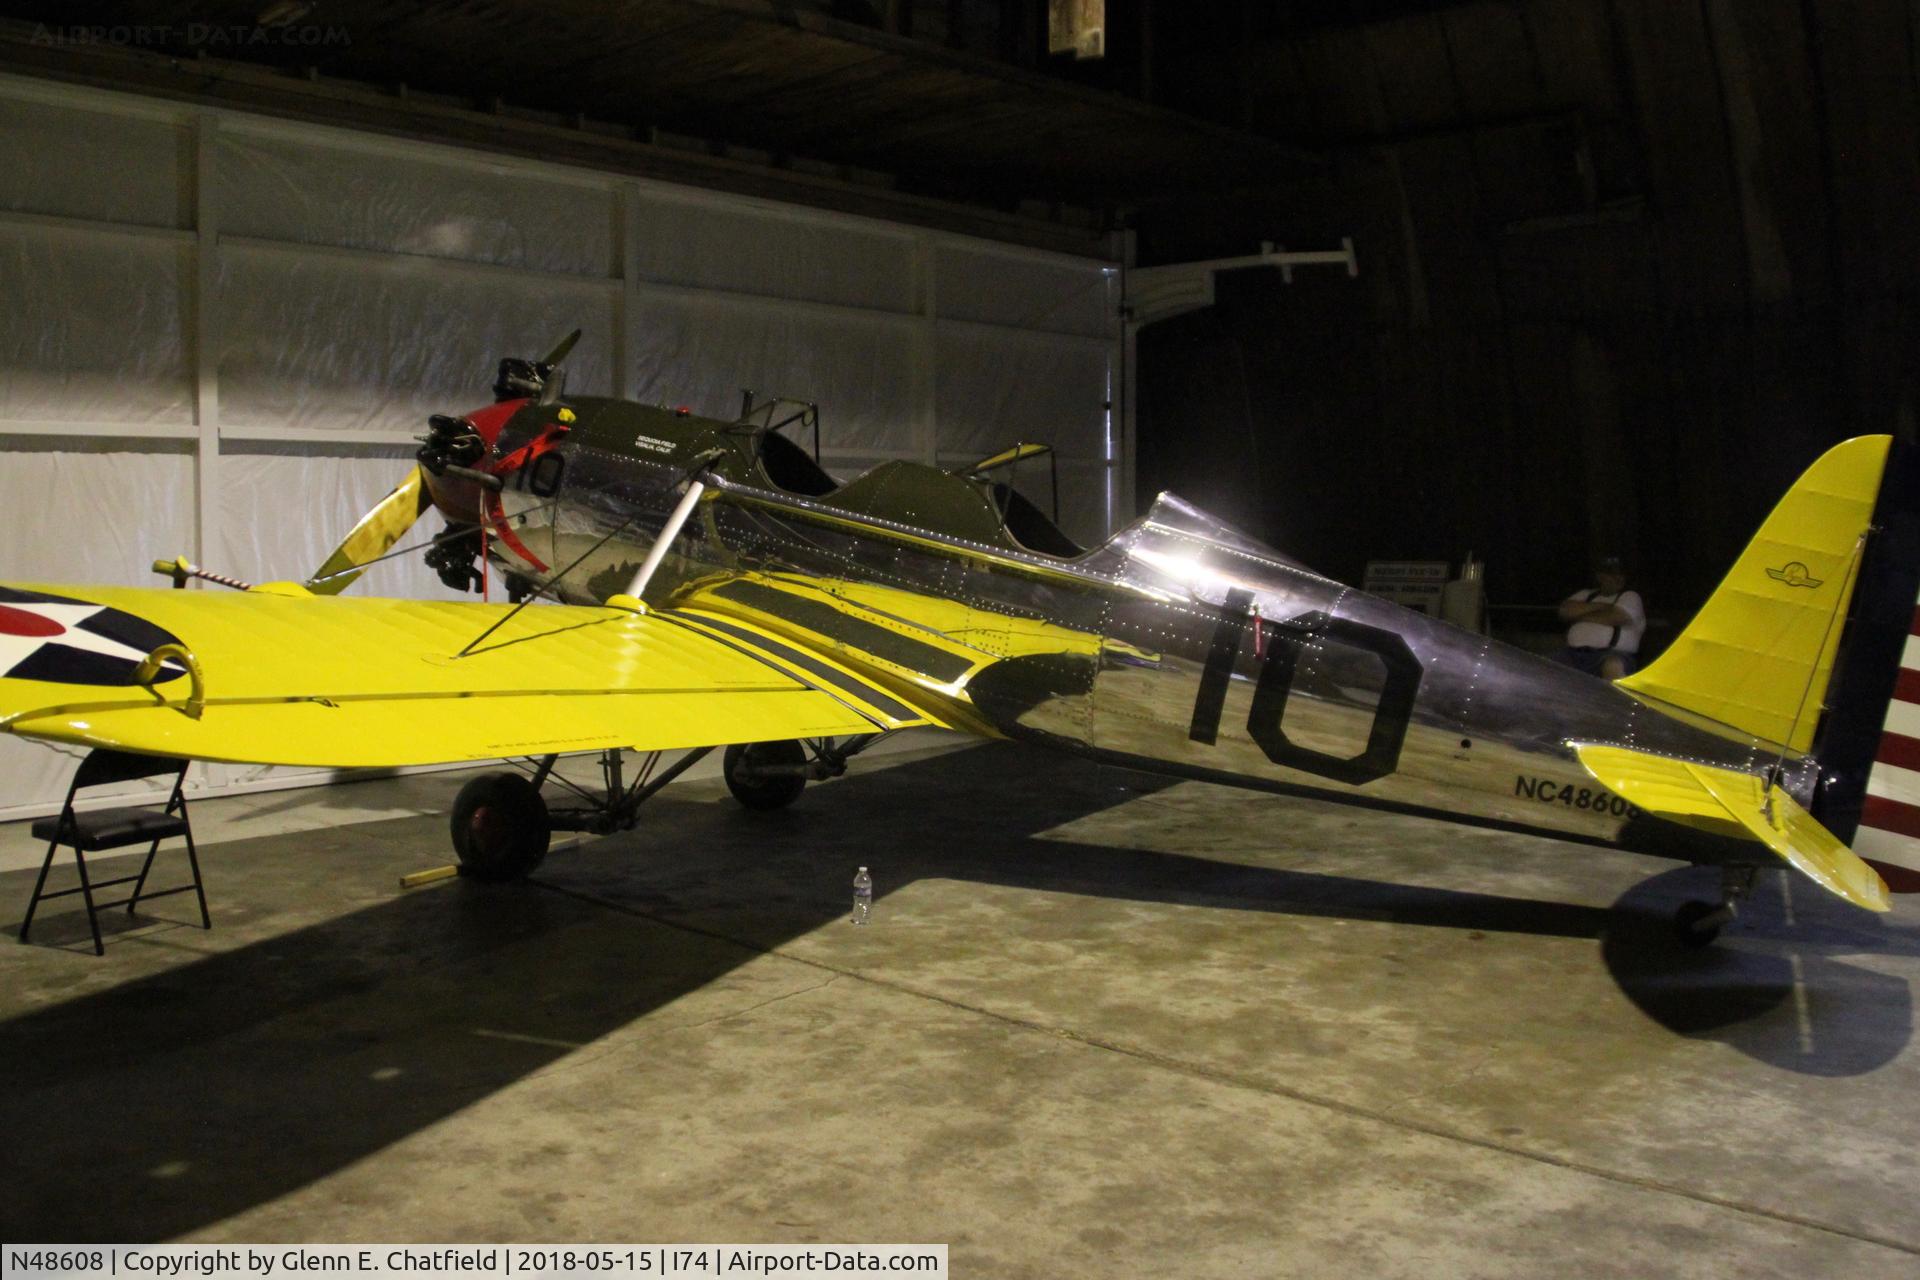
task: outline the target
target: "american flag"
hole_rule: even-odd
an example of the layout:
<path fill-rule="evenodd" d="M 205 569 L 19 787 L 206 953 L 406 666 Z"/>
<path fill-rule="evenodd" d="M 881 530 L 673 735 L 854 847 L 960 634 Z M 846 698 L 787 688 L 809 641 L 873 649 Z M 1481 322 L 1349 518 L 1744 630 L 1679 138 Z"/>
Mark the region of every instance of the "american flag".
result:
<path fill-rule="evenodd" d="M 1872 863 L 1895 892 L 1920 892 L 1920 611 L 1917 607 L 1911 621 L 1898 676 L 1868 780 L 1858 832 L 1854 840 L 1854 850 Z"/>

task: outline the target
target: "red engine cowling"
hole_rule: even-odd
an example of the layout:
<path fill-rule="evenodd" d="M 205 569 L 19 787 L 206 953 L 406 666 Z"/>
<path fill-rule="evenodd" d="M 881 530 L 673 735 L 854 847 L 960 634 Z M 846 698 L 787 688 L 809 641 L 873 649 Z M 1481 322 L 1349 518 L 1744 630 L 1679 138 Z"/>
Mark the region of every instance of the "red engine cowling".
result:
<path fill-rule="evenodd" d="M 470 524 L 481 522 L 483 500 L 489 492 L 480 482 L 461 474 L 462 470 L 498 475 L 513 468 L 500 466 L 508 460 L 500 454 L 499 442 L 508 422 L 531 402 L 523 398 L 497 402 L 458 417 L 437 414 L 431 421 L 428 440 L 419 453 L 434 503 L 449 520 Z"/>

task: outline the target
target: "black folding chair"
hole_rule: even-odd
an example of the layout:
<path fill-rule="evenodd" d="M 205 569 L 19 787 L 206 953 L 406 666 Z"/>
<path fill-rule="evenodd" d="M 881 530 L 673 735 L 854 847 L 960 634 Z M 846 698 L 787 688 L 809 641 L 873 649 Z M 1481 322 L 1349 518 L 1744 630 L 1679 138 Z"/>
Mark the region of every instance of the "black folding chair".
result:
<path fill-rule="evenodd" d="M 96 912 L 125 904 L 131 915 L 140 901 L 191 891 L 197 895 L 204 928 L 212 928 L 183 792 L 187 761 L 96 748 L 79 765 L 60 815 L 35 821 L 32 834 L 50 841 L 19 936 L 24 943 L 40 901 L 79 893 L 84 897 L 97 956 L 105 952 Z M 164 808 L 134 806 L 75 813 L 74 796 L 81 789 L 172 773 L 174 787 Z M 146 893 L 145 884 L 162 840 L 183 838 L 193 875 L 191 883 L 164 890 Z M 143 843 L 151 843 L 140 873 L 94 883 L 89 877 L 84 855 Z M 76 888 L 49 893 L 43 891 L 55 853 L 63 843 L 73 848 L 81 884 Z M 101 903 L 95 900 L 94 891 L 133 882 L 133 894 L 127 899 Z"/>

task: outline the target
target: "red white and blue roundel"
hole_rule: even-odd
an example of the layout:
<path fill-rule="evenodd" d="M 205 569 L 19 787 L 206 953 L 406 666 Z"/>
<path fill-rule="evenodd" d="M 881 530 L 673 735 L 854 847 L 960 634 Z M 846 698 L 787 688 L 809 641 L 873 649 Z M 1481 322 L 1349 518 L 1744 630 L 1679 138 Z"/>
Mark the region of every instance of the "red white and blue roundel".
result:
<path fill-rule="evenodd" d="M 131 686 L 136 668 L 157 646 L 179 643 L 176 637 L 151 623 L 123 611 L 72 598 L 0 587 L 0 677 L 88 685 Z M 163 665 L 157 684 L 184 675 L 184 666 L 170 661 Z"/>

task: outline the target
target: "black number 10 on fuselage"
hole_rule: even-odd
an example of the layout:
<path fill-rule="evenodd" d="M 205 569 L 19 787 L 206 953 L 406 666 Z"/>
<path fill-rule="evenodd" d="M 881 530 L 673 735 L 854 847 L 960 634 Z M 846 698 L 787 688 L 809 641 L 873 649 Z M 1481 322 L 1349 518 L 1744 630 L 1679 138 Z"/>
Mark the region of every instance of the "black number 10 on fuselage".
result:
<path fill-rule="evenodd" d="M 1248 610 L 1254 594 L 1237 588 L 1226 594 L 1197 691 L 1188 737 L 1209 746 L 1216 741 L 1228 687 L 1249 625 L 1260 627 L 1258 650 L 1263 654 L 1247 721 L 1247 732 L 1271 762 L 1356 786 L 1395 773 L 1422 676 L 1421 664 L 1401 637 L 1392 632 L 1316 610 L 1281 621 L 1259 619 Z M 1303 654 L 1325 640 L 1374 654 L 1385 673 L 1364 750 L 1353 756 L 1337 756 L 1290 740 L 1281 723 Z"/>

